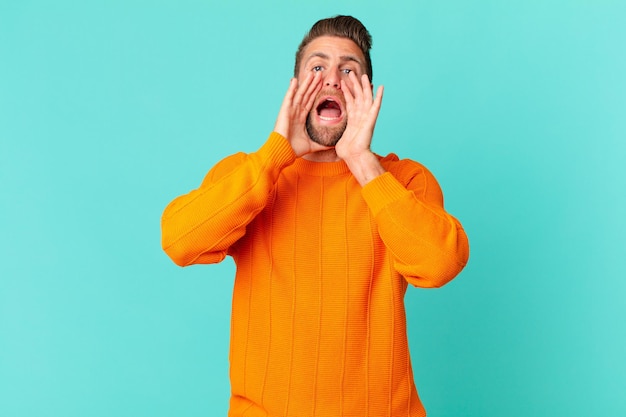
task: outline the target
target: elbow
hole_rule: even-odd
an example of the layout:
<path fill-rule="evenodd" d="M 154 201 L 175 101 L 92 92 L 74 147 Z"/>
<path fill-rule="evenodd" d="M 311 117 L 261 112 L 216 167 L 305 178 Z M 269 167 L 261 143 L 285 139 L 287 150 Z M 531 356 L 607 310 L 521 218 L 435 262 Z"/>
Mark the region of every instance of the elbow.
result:
<path fill-rule="evenodd" d="M 460 273 L 466 266 L 469 259 L 469 242 L 466 234 L 463 232 L 457 234 L 457 239 L 454 245 L 451 245 L 451 249 L 445 252 L 441 252 L 437 263 L 438 267 L 435 271 L 437 277 L 434 281 L 434 287 L 441 287 L 451 281 L 460 274 Z"/>
<path fill-rule="evenodd" d="M 189 247 L 179 242 L 171 242 L 164 238 L 162 240 L 162 248 L 169 258 L 177 265 L 181 267 L 184 267 L 195 264 L 211 264 L 221 262 L 226 256 L 226 251 L 212 251 L 208 250 L 204 251 L 199 251 L 194 247 Z"/>
<path fill-rule="evenodd" d="M 432 288 L 440 288 L 447 284 L 457 277 L 464 268 L 467 263 L 456 260 L 455 261 L 440 265 L 442 267 L 430 272 L 432 273 L 429 276 L 425 281 L 428 283 L 427 287 Z"/>
<path fill-rule="evenodd" d="M 425 288 L 440 288 L 442 287 L 451 281 L 461 272 L 465 265 L 463 264 L 456 264 L 454 265 L 442 265 L 441 267 L 433 268 L 432 267 L 424 270 L 416 274 L 404 275 L 408 283 L 416 287 Z"/>
<path fill-rule="evenodd" d="M 161 218 L 161 245 L 162 249 L 171 260 L 177 265 L 183 267 L 189 265 L 188 260 L 190 256 L 188 249 L 182 244 L 181 235 L 178 224 L 173 220 L 170 212 L 174 209 L 177 200 L 175 200 L 167 206 Z"/>
<path fill-rule="evenodd" d="M 467 264 L 469 257 L 469 246 L 466 244 L 458 246 L 457 250 L 451 253 L 441 253 L 437 256 L 430 256 L 427 261 L 414 266 L 411 273 L 404 275 L 410 284 L 417 287 L 428 288 L 438 288 L 442 287 L 457 277 Z"/>
<path fill-rule="evenodd" d="M 177 265 L 183 267 L 192 264 L 194 259 L 197 258 L 198 254 L 194 253 L 193 249 L 190 245 L 186 244 L 184 239 L 177 238 L 177 236 L 169 232 L 168 228 L 162 226 L 161 243 L 162 249 L 171 260 Z"/>
<path fill-rule="evenodd" d="M 184 267 L 189 265 L 192 263 L 188 260 L 193 257 L 189 252 L 184 249 L 181 245 L 177 245 L 162 239 L 162 249 L 173 262 L 180 267 Z"/>
<path fill-rule="evenodd" d="M 440 271 L 430 270 L 422 273 L 409 276 L 405 275 L 407 282 L 415 287 L 424 288 L 441 288 L 456 277 L 461 271 L 462 268 L 456 268 L 452 270 L 446 270 Z"/>

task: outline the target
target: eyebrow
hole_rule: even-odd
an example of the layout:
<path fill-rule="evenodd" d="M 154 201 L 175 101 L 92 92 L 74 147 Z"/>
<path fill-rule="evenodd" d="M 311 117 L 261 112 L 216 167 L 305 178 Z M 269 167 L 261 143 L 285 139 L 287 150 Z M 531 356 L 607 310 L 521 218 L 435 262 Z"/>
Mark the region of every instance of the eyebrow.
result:
<path fill-rule="evenodd" d="M 363 66 L 363 64 L 356 56 L 352 55 L 343 55 L 341 56 L 340 57 L 340 61 L 343 62 L 354 62 L 360 65 L 361 66 Z M 328 60 L 330 59 L 330 56 L 322 52 L 312 52 L 314 53 L 310 54 L 306 61 L 307 62 L 311 60 L 313 58 L 317 57 Z"/>

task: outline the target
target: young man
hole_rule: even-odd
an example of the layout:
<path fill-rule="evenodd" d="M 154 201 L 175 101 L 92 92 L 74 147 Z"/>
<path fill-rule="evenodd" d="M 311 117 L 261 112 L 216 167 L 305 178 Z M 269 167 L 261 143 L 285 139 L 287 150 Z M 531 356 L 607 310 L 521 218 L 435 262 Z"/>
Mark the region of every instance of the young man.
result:
<path fill-rule="evenodd" d="M 360 21 L 346 15 L 318 21 L 301 43 L 296 56 L 295 73 L 278 114 L 274 130 L 256 153 L 231 155 L 212 168 L 198 189 L 175 199 L 164 211 L 162 222 L 162 248 L 179 265 L 214 263 L 232 255 L 237 266 L 233 297 L 230 366 L 232 392 L 229 416 L 360 416 L 426 416 L 413 381 L 406 331 L 404 297 L 408 284 L 421 287 L 439 287 L 455 277 L 466 264 L 469 252 L 467 238 L 459 222 L 444 211 L 442 193 L 433 175 L 419 163 L 389 155 L 381 158 L 369 150 L 383 94 L 382 86 L 373 95 L 370 55 L 371 37 Z"/>

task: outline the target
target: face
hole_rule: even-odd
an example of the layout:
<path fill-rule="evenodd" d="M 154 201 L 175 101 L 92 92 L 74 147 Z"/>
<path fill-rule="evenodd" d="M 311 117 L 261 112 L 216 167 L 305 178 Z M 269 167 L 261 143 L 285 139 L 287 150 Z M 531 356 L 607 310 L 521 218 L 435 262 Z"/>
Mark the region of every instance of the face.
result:
<path fill-rule="evenodd" d="M 306 128 L 311 140 L 325 146 L 334 146 L 342 136 L 347 124 L 347 118 L 345 101 L 341 86 L 341 80 L 348 82 L 348 74 L 353 71 L 359 80 L 365 69 L 365 58 L 359 47 L 352 41 L 346 38 L 327 36 L 322 36 L 311 41 L 304 49 L 298 75 L 298 79 L 301 83 L 310 72 L 321 72 L 323 85 L 307 118 Z"/>

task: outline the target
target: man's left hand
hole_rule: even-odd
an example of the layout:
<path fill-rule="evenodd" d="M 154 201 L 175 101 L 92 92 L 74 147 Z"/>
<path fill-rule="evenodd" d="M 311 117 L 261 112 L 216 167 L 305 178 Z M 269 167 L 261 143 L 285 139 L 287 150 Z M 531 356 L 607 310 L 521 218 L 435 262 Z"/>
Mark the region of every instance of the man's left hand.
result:
<path fill-rule="evenodd" d="M 349 83 L 344 80 L 341 81 L 341 87 L 346 101 L 347 121 L 347 126 L 341 138 L 335 146 L 336 155 L 345 161 L 359 182 L 363 185 L 384 172 L 384 170 L 375 155 L 371 152 L 370 147 L 375 125 L 382 102 L 383 92 L 383 86 L 379 86 L 374 98 L 372 86 L 367 75 L 362 74 L 360 81 L 352 71 L 348 76 Z"/>

